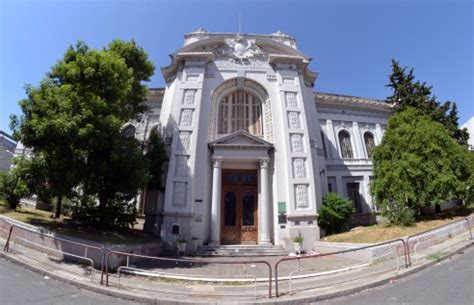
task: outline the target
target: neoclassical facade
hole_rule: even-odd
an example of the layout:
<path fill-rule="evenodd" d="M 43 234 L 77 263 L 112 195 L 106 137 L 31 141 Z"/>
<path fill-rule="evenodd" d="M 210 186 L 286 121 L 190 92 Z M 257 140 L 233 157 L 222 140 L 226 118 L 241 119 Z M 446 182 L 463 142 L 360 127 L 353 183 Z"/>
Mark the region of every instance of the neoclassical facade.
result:
<path fill-rule="evenodd" d="M 235 244 L 271 244 L 289 247 L 292 238 L 302 232 L 306 248 L 321 237 L 317 222 L 318 212 L 324 193 L 332 191 L 352 199 L 357 211 L 354 221 L 367 222 L 374 208 L 368 189 L 371 176 L 371 148 L 380 143 L 392 107 L 379 100 L 312 92 L 318 74 L 308 69 L 310 58 L 297 49 L 295 39 L 280 32 L 268 35 L 225 33 L 211 33 L 200 29 L 185 36 L 184 46 L 172 54 L 170 65 L 161 69 L 167 84 L 164 89 L 151 89 L 148 101 L 150 112 L 139 122 L 132 122 L 123 129 L 144 140 L 153 132 L 161 133 L 169 147 L 169 159 L 163 191 L 144 191 L 140 197 L 140 208 L 146 215 L 145 229 L 160 235 L 162 239 L 171 243 L 179 237 L 194 238 L 210 245 Z"/>

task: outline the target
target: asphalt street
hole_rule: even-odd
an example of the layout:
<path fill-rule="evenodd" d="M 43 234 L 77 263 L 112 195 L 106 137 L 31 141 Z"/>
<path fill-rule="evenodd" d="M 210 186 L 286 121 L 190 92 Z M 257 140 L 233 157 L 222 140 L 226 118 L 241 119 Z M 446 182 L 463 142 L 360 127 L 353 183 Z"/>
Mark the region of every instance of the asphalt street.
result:
<path fill-rule="evenodd" d="M 462 254 L 456 255 L 422 271 L 401 279 L 389 284 L 348 296 L 330 300 L 318 302 L 317 305 L 377 305 L 381 304 L 386 305 L 474 305 L 474 247 L 471 247 Z"/>
<path fill-rule="evenodd" d="M 139 304 L 137 303 L 111 297 L 81 289 L 36 273 L 23 267 L 10 262 L 0 257 L 0 305 L 24 305 L 28 304 L 43 305 L 54 305 L 65 304 L 70 305 L 103 304 L 126 305 Z"/>
<path fill-rule="evenodd" d="M 344 297 L 315 303 L 319 305 L 379 305 L 470 305 L 474 304 L 474 246 L 462 253 L 415 274 L 386 285 L 359 293 Z M 7 305 L 27 304 L 48 305 L 63 304 L 72 305 L 97 304 L 131 305 L 136 303 L 83 290 L 71 285 L 43 276 L 0 258 L 0 305 Z"/>

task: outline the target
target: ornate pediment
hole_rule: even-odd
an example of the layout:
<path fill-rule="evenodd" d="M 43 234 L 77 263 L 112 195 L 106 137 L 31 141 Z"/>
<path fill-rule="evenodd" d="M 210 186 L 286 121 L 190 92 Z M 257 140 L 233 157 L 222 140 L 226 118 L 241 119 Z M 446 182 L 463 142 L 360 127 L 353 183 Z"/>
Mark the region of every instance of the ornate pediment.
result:
<path fill-rule="evenodd" d="M 268 150 L 274 146 L 272 144 L 258 137 L 252 135 L 246 131 L 240 130 L 209 143 L 209 146 L 213 148 L 215 147 L 226 148 L 245 148 L 260 149 L 264 149 Z"/>

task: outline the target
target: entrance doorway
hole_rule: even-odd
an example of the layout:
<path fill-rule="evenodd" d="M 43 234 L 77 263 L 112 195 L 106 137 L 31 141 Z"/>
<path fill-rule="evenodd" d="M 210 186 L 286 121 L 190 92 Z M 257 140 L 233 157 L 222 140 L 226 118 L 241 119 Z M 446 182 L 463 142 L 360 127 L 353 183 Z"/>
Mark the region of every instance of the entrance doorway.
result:
<path fill-rule="evenodd" d="M 221 216 L 221 244 L 257 244 L 258 240 L 258 209 L 257 176 L 257 172 L 253 170 L 246 171 L 224 170 L 223 175 L 223 184 Z"/>

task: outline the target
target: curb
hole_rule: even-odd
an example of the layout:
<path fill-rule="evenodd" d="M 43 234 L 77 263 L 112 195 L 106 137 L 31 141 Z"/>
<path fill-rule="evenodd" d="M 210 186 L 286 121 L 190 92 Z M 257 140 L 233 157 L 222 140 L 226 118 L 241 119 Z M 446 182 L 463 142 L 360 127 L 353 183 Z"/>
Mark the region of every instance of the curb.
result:
<path fill-rule="evenodd" d="M 105 295 L 148 304 L 200 304 L 207 304 L 211 303 L 218 304 L 220 300 L 216 299 L 213 301 L 209 300 L 205 301 L 190 297 L 193 300 L 185 301 L 178 301 L 174 299 L 158 299 L 144 296 L 140 296 L 134 293 L 129 293 L 117 290 L 109 287 L 81 282 L 56 274 L 52 272 L 25 262 L 17 258 L 10 254 L 0 251 L 0 256 L 11 262 L 15 263 L 42 275 L 46 275 L 52 278 L 77 287 Z M 228 303 L 245 304 L 268 304 L 291 305 L 313 302 L 335 298 L 345 296 L 389 283 L 393 276 L 381 279 L 369 283 L 335 292 L 328 293 L 306 297 L 295 298 L 284 300 L 275 298 L 275 297 L 258 302 L 240 301 L 236 301 Z M 403 278 L 428 268 L 461 252 L 474 245 L 474 241 L 473 240 L 452 252 L 445 254 L 439 258 L 430 262 L 420 265 L 396 275 L 397 279 Z"/>

